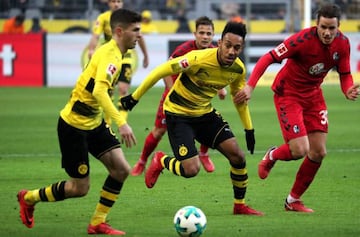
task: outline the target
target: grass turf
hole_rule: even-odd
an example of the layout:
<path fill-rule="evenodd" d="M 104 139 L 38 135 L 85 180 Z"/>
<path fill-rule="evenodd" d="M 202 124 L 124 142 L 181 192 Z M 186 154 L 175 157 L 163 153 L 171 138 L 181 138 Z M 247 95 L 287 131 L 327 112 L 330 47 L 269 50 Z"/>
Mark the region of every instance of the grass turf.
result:
<path fill-rule="evenodd" d="M 150 190 L 145 187 L 143 175 L 138 177 L 129 177 L 116 204 L 109 215 L 109 223 L 114 227 L 126 231 L 128 236 L 137 237 L 166 237 L 177 236 L 172 223 L 173 216 L 180 207 L 187 205 L 199 206 L 206 214 L 209 223 L 203 237 L 270 236 L 360 236 L 360 205 L 358 200 L 360 179 L 358 162 L 360 150 L 358 137 L 360 130 L 358 123 L 360 117 L 359 104 L 345 100 L 338 86 L 325 86 L 323 90 L 328 103 L 330 126 L 327 145 L 328 154 L 312 185 L 303 197 L 304 203 L 316 211 L 311 214 L 284 212 L 283 203 L 292 185 L 298 167 L 302 161 L 286 162 L 278 162 L 267 180 L 260 180 L 257 176 L 257 164 L 265 151 L 270 145 L 280 145 L 282 140 L 272 101 L 272 93 L 268 87 L 259 87 L 255 90 L 250 104 L 256 135 L 256 150 L 254 155 L 247 155 L 249 182 L 246 198 L 249 205 L 266 213 L 263 217 L 232 215 L 232 189 L 229 177 L 229 167 L 227 161 L 216 151 L 209 151 L 216 166 L 216 172 L 209 174 L 202 170 L 195 178 L 189 179 L 174 176 L 165 170 L 155 187 Z M 1 221 L 0 236 L 69 236 L 87 236 L 86 229 L 91 215 L 99 198 L 99 192 L 106 176 L 106 171 L 99 162 L 91 157 L 91 189 L 86 197 L 55 203 L 41 203 L 35 207 L 35 228 L 27 229 L 20 221 L 16 196 L 19 189 L 32 189 L 41 187 L 68 178 L 60 166 L 60 156 L 57 140 L 56 127 L 59 111 L 64 105 L 72 88 L 0 88 L 0 135 L 0 185 Z M 129 120 L 139 143 L 133 148 L 124 150 L 129 163 L 133 165 L 139 157 L 145 137 L 153 125 L 154 118 L 162 88 L 153 88 L 142 99 L 129 116 Z M 238 139 L 240 146 L 245 149 L 244 132 L 238 117 L 228 97 L 225 101 L 214 100 L 214 105 L 229 122 Z M 165 136 L 157 148 L 169 153 L 170 149 Z"/>

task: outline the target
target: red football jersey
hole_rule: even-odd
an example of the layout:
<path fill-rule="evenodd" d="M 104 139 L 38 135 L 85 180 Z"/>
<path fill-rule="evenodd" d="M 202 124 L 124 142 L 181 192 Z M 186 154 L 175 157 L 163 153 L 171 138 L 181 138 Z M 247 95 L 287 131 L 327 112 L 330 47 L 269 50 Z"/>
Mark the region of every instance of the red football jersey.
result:
<path fill-rule="evenodd" d="M 176 47 L 175 49 L 170 56 L 170 58 L 175 58 L 183 55 L 193 50 L 198 50 L 197 46 L 196 45 L 195 40 L 189 40 L 185 42 Z M 176 74 L 177 75 L 172 75 L 173 82 L 174 81 L 175 81 L 178 75 Z M 208 48 L 212 48 L 216 46 L 212 44 L 210 44 Z"/>
<path fill-rule="evenodd" d="M 329 45 L 324 45 L 318 38 L 315 26 L 303 30 L 291 36 L 285 40 L 275 48 L 269 52 L 275 62 L 280 62 L 285 59 L 287 59 L 285 64 L 278 73 L 273 83 L 272 88 L 274 92 L 280 95 L 292 95 L 304 97 L 315 95 L 319 92 L 320 86 L 328 72 L 334 68 L 341 75 L 350 74 L 350 46 L 348 38 L 339 31 L 333 42 Z M 249 85 L 255 85 L 258 78 L 253 78 L 256 80 L 249 81 Z"/>

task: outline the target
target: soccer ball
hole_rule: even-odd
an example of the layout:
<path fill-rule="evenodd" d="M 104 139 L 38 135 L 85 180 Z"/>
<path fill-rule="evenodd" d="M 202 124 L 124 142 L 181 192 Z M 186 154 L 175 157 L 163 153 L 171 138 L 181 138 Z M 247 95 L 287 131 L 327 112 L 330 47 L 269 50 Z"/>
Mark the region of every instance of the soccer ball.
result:
<path fill-rule="evenodd" d="M 180 208 L 176 213 L 174 217 L 174 226 L 177 233 L 182 237 L 197 237 L 201 236 L 203 232 L 204 232 L 206 227 L 207 221 L 206 217 L 202 210 L 194 206 L 187 206 Z"/>

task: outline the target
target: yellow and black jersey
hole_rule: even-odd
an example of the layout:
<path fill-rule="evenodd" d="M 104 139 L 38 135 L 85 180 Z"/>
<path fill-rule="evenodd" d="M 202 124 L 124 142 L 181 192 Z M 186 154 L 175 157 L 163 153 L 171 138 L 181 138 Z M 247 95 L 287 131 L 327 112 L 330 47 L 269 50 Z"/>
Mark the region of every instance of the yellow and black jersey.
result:
<path fill-rule="evenodd" d="M 120 126 L 126 123 L 125 118 L 122 117 L 112 102 L 111 95 L 119 77 L 122 65 L 122 55 L 115 41 L 111 40 L 99 48 L 95 52 L 87 66 L 80 75 L 72 92 L 69 100 L 63 110 L 61 110 L 60 115 L 67 123 L 77 128 L 84 130 L 90 130 L 95 128 L 101 124 L 102 120 L 102 113 L 104 112 L 115 121 L 118 126 Z"/>
<path fill-rule="evenodd" d="M 110 24 L 110 20 L 112 12 L 109 10 L 98 16 L 92 30 L 92 33 L 99 36 L 104 35 L 99 41 L 99 46 L 107 42 L 112 39 L 112 33 Z M 123 65 L 124 65 L 122 74 L 120 77 L 120 81 L 127 83 L 130 83 L 132 78 L 133 73 L 137 70 L 137 63 L 138 59 L 137 54 L 135 49 L 130 49 L 124 54 Z M 86 48 L 83 53 L 82 60 L 82 66 L 84 67 L 88 61 L 88 48 Z"/>
<path fill-rule="evenodd" d="M 246 80 L 246 70 L 244 64 L 238 57 L 231 66 L 224 67 L 220 65 L 217 58 L 217 48 L 208 48 L 210 49 L 194 50 L 182 56 L 175 58 L 164 63 L 153 70 L 141 84 L 133 94 L 134 99 L 138 100 L 141 96 L 161 78 L 171 75 L 179 73 L 178 77 L 166 98 L 164 104 L 164 110 L 177 115 L 184 116 L 197 117 L 210 112 L 213 110 L 211 99 L 216 96 L 219 90 L 229 85 L 231 96 L 235 95 L 239 90 L 245 86 Z M 245 128 L 252 129 L 252 124 L 247 104 L 235 105 Z"/>
<path fill-rule="evenodd" d="M 99 35 L 103 34 L 105 41 L 109 41 L 112 37 L 112 33 L 110 23 L 110 19 L 112 12 L 109 10 L 103 13 L 98 16 L 96 21 L 93 27 L 92 32 L 97 35 Z"/>

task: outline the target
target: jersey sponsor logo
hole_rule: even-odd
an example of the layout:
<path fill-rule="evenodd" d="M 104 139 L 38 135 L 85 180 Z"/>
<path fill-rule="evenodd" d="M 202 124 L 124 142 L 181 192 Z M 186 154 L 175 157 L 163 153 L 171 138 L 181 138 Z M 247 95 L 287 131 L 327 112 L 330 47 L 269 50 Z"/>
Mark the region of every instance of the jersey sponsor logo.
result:
<path fill-rule="evenodd" d="M 309 74 L 313 75 L 317 75 L 323 72 L 324 70 L 324 63 L 318 63 L 314 65 L 309 68 Z"/>
<path fill-rule="evenodd" d="M 185 69 L 189 67 L 189 63 L 187 59 L 185 58 L 186 59 L 182 59 L 179 63 L 180 67 L 184 69 Z"/>
<path fill-rule="evenodd" d="M 114 75 L 117 70 L 116 66 L 112 64 L 109 64 L 108 68 L 107 69 L 108 75 L 109 73 L 112 77 Z"/>
<path fill-rule="evenodd" d="M 286 53 L 288 52 L 288 50 L 284 43 L 282 43 L 278 45 L 274 50 L 277 56 L 280 57 Z"/>

